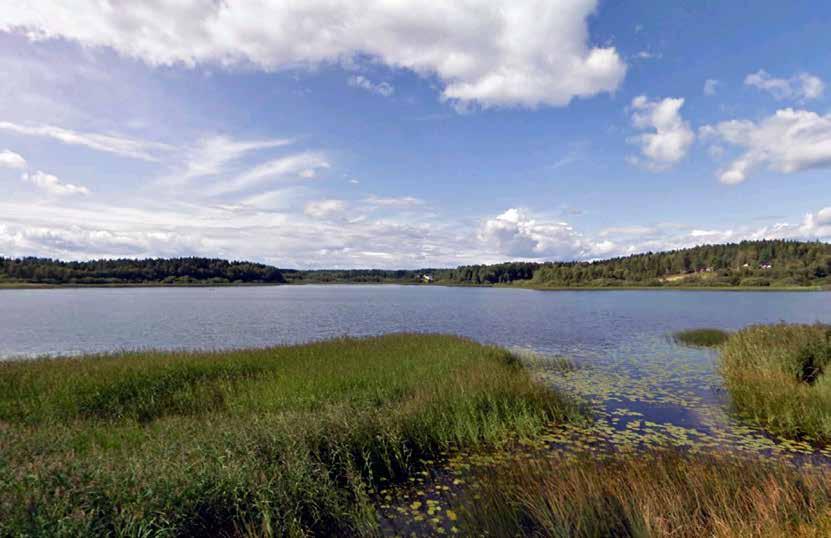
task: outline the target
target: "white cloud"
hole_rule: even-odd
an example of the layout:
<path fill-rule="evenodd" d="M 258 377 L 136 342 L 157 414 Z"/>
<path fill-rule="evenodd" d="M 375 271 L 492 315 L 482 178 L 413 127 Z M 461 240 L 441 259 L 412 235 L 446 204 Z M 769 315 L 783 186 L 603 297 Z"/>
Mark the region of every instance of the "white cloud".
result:
<path fill-rule="evenodd" d="M 229 181 L 217 183 L 208 192 L 212 195 L 226 194 L 241 191 L 273 179 L 315 179 L 320 170 L 330 168 L 330 164 L 322 153 L 314 152 L 305 152 L 270 160 L 257 166 Z"/>
<path fill-rule="evenodd" d="M 350 63 L 365 56 L 394 68 L 404 68 L 425 76 L 436 76 L 443 84 L 442 99 L 484 106 L 565 106 L 574 98 L 615 91 L 625 76 L 626 66 L 613 46 L 590 46 L 587 19 L 597 7 L 597 0 L 535 0 L 524 2 L 505 0 L 484 0 L 464 2 L 429 1 L 415 8 L 408 3 L 367 0 L 263 0 L 256 2 L 218 2 L 214 0 L 158 0 L 151 8 L 141 2 L 120 3 L 117 8 L 95 0 L 79 0 L 69 3 L 57 0 L 14 3 L 4 7 L 0 30 L 23 33 L 33 40 L 65 38 L 90 46 L 110 47 L 128 57 L 140 59 L 152 65 L 194 65 L 208 63 L 225 67 L 245 65 L 271 70 L 333 62 Z"/>
<path fill-rule="evenodd" d="M 215 136 L 200 140 L 194 147 L 187 151 L 187 160 L 181 178 L 186 180 L 199 177 L 216 175 L 222 173 L 228 164 L 241 158 L 249 152 L 288 145 L 292 143 L 292 139 L 273 139 L 254 141 L 243 141 L 235 140 L 225 136 Z"/>
<path fill-rule="evenodd" d="M 614 243 L 608 240 L 591 241 L 573 229 L 568 223 L 548 220 L 535 219 L 522 210 L 512 207 L 494 218 L 486 219 L 481 225 L 478 236 L 481 241 L 500 254 L 509 257 L 529 259 L 581 259 L 594 258 L 611 252 L 615 247 Z"/>
<path fill-rule="evenodd" d="M 59 196 L 70 195 L 85 195 L 89 194 L 89 190 L 85 187 L 61 182 L 58 177 L 41 171 L 38 171 L 31 174 L 25 173 L 22 177 L 23 180 L 31 183 L 40 189 L 50 194 Z"/>
<path fill-rule="evenodd" d="M 9 150 L 0 151 L 0 167 L 19 169 L 25 168 L 26 164 L 26 160 L 20 155 L 16 153 Z"/>
<path fill-rule="evenodd" d="M 331 199 L 323 199 L 325 200 L 312 201 L 307 203 L 304 208 L 304 214 L 310 217 L 320 219 L 331 217 L 343 213 L 346 208 L 346 204 L 343 200 Z"/>
<path fill-rule="evenodd" d="M 349 78 L 347 82 L 350 86 L 363 89 L 370 92 L 387 97 L 392 96 L 395 92 L 395 88 L 390 84 L 386 82 L 375 83 L 360 74 Z"/>
<path fill-rule="evenodd" d="M 810 238 L 823 240 L 827 240 L 831 239 L 831 207 L 825 207 L 814 213 L 810 213 L 806 214 L 799 230 L 800 235 L 806 238 Z"/>
<path fill-rule="evenodd" d="M 172 151 L 173 147 L 165 144 L 143 141 L 114 135 L 94 133 L 84 133 L 49 125 L 33 126 L 28 126 L 7 122 L 0 122 L 0 129 L 23 135 L 48 137 L 70 145 L 77 145 L 100 151 L 112 153 L 127 157 L 151 161 L 159 161 L 157 153 L 161 151 Z"/>
<path fill-rule="evenodd" d="M 719 80 L 713 79 L 705 80 L 703 91 L 704 95 L 711 96 L 715 95 L 720 84 Z"/>
<path fill-rule="evenodd" d="M 732 120 L 702 127 L 700 133 L 703 138 L 718 139 L 742 148 L 746 151 L 717 173 L 722 183 L 733 184 L 743 182 L 755 168 L 765 166 L 769 169 L 786 174 L 813 168 L 823 168 L 831 166 L 831 115 L 822 116 L 810 111 L 787 108 L 779 110 L 773 115 L 759 122 L 747 120 Z"/>
<path fill-rule="evenodd" d="M 370 195 L 364 201 L 372 206 L 400 208 L 421 205 L 425 202 L 421 199 L 410 196 L 390 197 L 383 197 L 374 195 Z"/>
<path fill-rule="evenodd" d="M 819 98 L 824 91 L 824 83 L 819 77 L 804 72 L 788 79 L 774 78 L 764 70 L 759 70 L 758 72 L 747 75 L 744 81 L 746 85 L 755 87 L 769 93 L 778 100 L 791 99 L 802 101 Z"/>
<path fill-rule="evenodd" d="M 656 171 L 668 169 L 685 157 L 689 148 L 695 139 L 695 135 L 689 125 L 680 115 L 680 110 L 684 103 L 684 98 L 668 98 L 658 101 L 649 101 L 644 95 L 634 98 L 631 104 L 633 126 L 638 129 L 648 129 L 653 131 L 633 137 L 629 141 L 640 146 L 642 155 L 646 158 L 645 167 Z M 641 160 L 636 157 L 631 159 L 635 164 L 640 164 Z"/>

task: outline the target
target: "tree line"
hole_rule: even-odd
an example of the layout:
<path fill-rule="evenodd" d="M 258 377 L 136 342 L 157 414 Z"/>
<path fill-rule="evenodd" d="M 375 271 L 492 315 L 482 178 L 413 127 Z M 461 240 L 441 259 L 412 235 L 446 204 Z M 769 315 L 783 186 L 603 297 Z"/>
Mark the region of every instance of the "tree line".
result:
<path fill-rule="evenodd" d="M 542 287 L 687 286 L 788 286 L 831 285 L 831 243 L 779 240 L 763 240 L 717 245 L 708 245 L 656 253 L 651 252 L 591 262 L 514 262 L 462 266 L 451 269 L 385 270 L 305 270 L 283 269 L 256 263 L 192 257 L 167 259 L 126 259 L 67 262 L 42 258 L 0 258 L 0 282 L 48 284 L 177 284 L 200 283 L 210 284 L 233 283 L 438 283 L 462 285 L 529 285 Z"/>
<path fill-rule="evenodd" d="M 522 282 L 543 287 L 628 286 L 669 286 L 673 285 L 696 286 L 797 286 L 831 284 L 831 243 L 779 240 L 763 240 L 717 245 L 708 245 L 656 253 L 651 252 L 590 262 L 505 263 L 494 265 L 463 266 L 453 270 L 439 272 L 441 280 L 460 284 L 487 285 Z"/>
<path fill-rule="evenodd" d="M 276 283 L 284 283 L 285 279 L 281 271 L 274 267 L 257 263 L 193 257 L 165 259 L 107 259 L 88 261 L 73 261 L 69 262 L 43 258 L 28 257 L 22 258 L 0 258 L 0 282 L 27 283 L 54 285 L 66 285 L 171 284 Z"/>

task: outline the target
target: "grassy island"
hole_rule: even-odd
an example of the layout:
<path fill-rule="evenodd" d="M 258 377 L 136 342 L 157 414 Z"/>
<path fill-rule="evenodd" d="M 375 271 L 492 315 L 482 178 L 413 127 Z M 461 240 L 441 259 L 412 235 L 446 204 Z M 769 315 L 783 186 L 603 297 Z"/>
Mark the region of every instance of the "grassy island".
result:
<path fill-rule="evenodd" d="M 725 343 L 730 336 L 728 332 L 719 329 L 707 328 L 693 329 L 679 331 L 673 335 L 674 340 L 680 344 L 697 347 L 717 347 Z"/>
<path fill-rule="evenodd" d="M 453 336 L 400 334 L 363 339 L 342 339 L 290 347 L 210 353 L 137 352 L 112 355 L 0 363 L 0 535 L 61 536 L 98 535 L 160 536 L 199 535 L 264 536 L 371 534 L 377 524 L 370 494 L 379 483 L 405 479 L 418 469 L 420 458 L 437 456 L 450 449 L 495 446 L 514 438 L 534 435 L 547 425 L 577 416 L 576 407 L 536 382 L 510 352 Z"/>

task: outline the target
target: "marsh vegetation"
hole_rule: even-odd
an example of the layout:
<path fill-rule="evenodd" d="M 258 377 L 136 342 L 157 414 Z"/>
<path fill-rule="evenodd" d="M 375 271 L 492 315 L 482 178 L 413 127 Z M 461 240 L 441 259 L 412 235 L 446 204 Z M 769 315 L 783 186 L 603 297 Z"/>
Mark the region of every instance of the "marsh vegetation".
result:
<path fill-rule="evenodd" d="M 831 380 L 825 374 L 831 360 L 831 326 L 818 324 L 810 325 L 777 324 L 752 326 L 739 331 L 728 340 L 721 351 L 720 370 L 736 411 L 742 416 L 758 423 L 773 434 L 789 437 L 803 438 L 815 444 L 826 445 L 831 441 Z"/>
<path fill-rule="evenodd" d="M 676 332 L 673 336 L 674 340 L 678 343 L 685 345 L 703 347 L 717 347 L 725 343 L 728 339 L 730 335 L 729 333 L 720 329 L 706 328 L 692 329 Z"/>
<path fill-rule="evenodd" d="M 617 537 L 665 537 L 696 538 L 704 536 L 732 537 L 767 536 L 820 537 L 831 534 L 831 483 L 827 474 L 759 460 L 746 460 L 724 455 L 694 455 L 665 451 L 650 453 L 620 454 L 602 458 L 586 454 L 573 458 L 536 458 L 488 469 L 486 478 L 479 481 L 477 500 L 469 504 L 465 513 L 468 529 L 475 535 L 500 536 L 545 536 L 566 538 Z"/>
<path fill-rule="evenodd" d="M 377 523 L 370 496 L 377 485 L 404 479 L 417 470 L 420 458 L 438 456 L 451 448 L 497 446 L 512 439 L 534 436 L 548 425 L 580 416 L 573 404 L 533 380 L 511 352 L 451 336 L 397 334 L 365 339 L 343 339 L 306 345 L 219 353 L 143 353 L 0 363 L 0 535 L 255 535 L 259 536 L 356 534 L 373 533 Z"/>

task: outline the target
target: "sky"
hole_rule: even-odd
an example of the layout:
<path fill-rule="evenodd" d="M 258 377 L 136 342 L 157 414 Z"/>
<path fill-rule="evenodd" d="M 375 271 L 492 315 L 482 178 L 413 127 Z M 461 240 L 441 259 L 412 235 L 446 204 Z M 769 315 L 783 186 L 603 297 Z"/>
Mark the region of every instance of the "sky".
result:
<path fill-rule="evenodd" d="M 25 0 L 0 7 L 0 257 L 39 256 L 70 259 L 202 256 L 252 260 L 287 268 L 421 268 L 520 260 L 589 260 L 712 243 L 769 238 L 831 241 L 831 4 L 809 1 L 469 0 L 407 2 L 391 0 L 146 0 Z"/>

